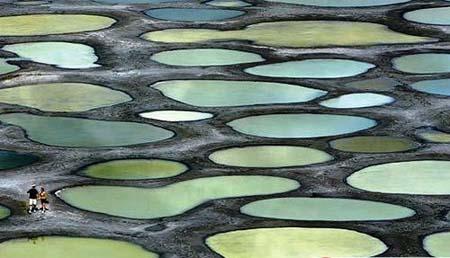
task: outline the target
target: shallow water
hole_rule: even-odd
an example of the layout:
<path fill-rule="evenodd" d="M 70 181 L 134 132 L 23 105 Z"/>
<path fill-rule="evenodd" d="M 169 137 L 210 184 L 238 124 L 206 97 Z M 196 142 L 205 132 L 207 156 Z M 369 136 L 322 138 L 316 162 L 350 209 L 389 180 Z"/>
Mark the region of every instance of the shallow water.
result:
<path fill-rule="evenodd" d="M 175 80 L 171 81 L 165 81 L 157 83 L 151 86 L 157 89 L 170 98 L 190 105 L 204 107 L 217 107 L 238 106 L 262 104 L 287 103 L 293 103 L 310 101 L 326 94 L 326 91 L 319 90 L 312 88 L 289 84 L 265 82 L 247 81 L 202 80 Z"/>
<path fill-rule="evenodd" d="M 247 63 L 260 62 L 266 60 L 257 54 L 241 51 L 226 49 L 180 49 L 178 50 L 165 51 L 157 53 L 151 56 L 151 59 L 157 62 L 168 65 L 179 66 L 211 66 L 230 65 Z"/>
<path fill-rule="evenodd" d="M 226 198 L 260 195 L 265 195 L 286 192 L 299 188 L 298 182 L 293 180 L 279 177 L 261 176 L 216 176 L 214 177 L 207 177 L 178 182 L 161 187 L 153 188 L 143 188 L 116 186 L 104 186 L 92 185 L 63 189 L 59 194 L 60 198 L 69 204 L 81 209 L 116 216 L 138 219 L 151 219 L 174 216 L 181 214 L 202 204 L 210 200 Z M 115 200 L 112 204 L 111 199 Z"/>
<path fill-rule="evenodd" d="M 343 109 L 350 108 L 360 108 L 378 106 L 385 105 L 394 102 L 395 100 L 394 98 L 385 95 L 372 93 L 355 93 L 351 94 L 347 94 L 320 102 L 320 105 L 331 108 Z"/>
<path fill-rule="evenodd" d="M 442 73 L 446 73 L 450 72 L 450 54 L 438 53 L 429 53 L 425 54 L 419 54 L 407 55 L 392 59 L 393 67 L 398 70 L 406 73 L 427 74 Z"/>
<path fill-rule="evenodd" d="M 26 238 L 9 240 L 0 243 L 0 252 L 2 258 L 25 258 L 29 257 L 50 258 L 85 258 L 89 257 L 96 258 L 123 258 L 127 257 L 140 258 L 159 258 L 158 254 L 146 250 L 142 247 L 128 242 L 114 240 L 76 237 L 48 236 L 33 238 Z"/>
<path fill-rule="evenodd" d="M 431 8 L 421 9 L 405 13 L 404 18 L 410 21 L 421 23 L 437 25 L 450 25 L 450 7 L 441 7 L 437 8 Z"/>
<path fill-rule="evenodd" d="M 434 39 L 409 35 L 390 30 L 387 26 L 374 23 L 361 22 L 333 21 L 314 20 L 310 21 L 286 21 L 268 22 L 253 24 L 239 30 L 187 29 L 171 29 L 149 32 L 141 36 L 145 39 L 151 41 L 171 43 L 189 43 L 211 41 L 220 41 L 241 40 L 252 41 L 256 44 L 261 45 L 287 47 L 297 48 L 310 47 L 347 46 L 361 46 L 381 44 L 414 43 L 434 41 Z M 341 36 L 343 35 L 352 35 L 350 36 Z"/>
<path fill-rule="evenodd" d="M 187 171 L 188 167 L 182 163 L 174 161 L 157 159 L 126 159 L 122 160 L 113 160 L 87 166 L 79 172 L 80 174 L 95 178 L 106 179 L 132 180 L 145 179 L 154 179 L 172 177 Z"/>
<path fill-rule="evenodd" d="M 423 240 L 423 244 L 424 248 L 431 256 L 436 257 L 450 257 L 450 245 L 448 244 L 450 241 L 450 232 L 440 232 L 442 233 L 437 233 L 429 235 Z"/>
<path fill-rule="evenodd" d="M 107 28 L 113 25 L 116 21 L 113 19 L 108 17 L 95 15 L 73 14 L 32 14 L 28 15 L 6 16 L 0 17 L 0 36 L 31 36 L 55 34 L 76 33 L 76 32 L 93 31 Z"/>
<path fill-rule="evenodd" d="M 245 7 L 253 5 L 249 3 L 244 1 L 238 0 L 212 0 L 205 3 L 212 6 L 223 7 Z"/>
<path fill-rule="evenodd" d="M 380 240 L 369 235 L 350 230 L 334 228 L 311 228 L 289 227 L 282 227 L 280 228 L 262 228 L 234 231 L 217 234 L 207 238 L 206 243 L 209 247 L 217 253 L 226 258 L 260 258 L 264 257 L 283 258 L 295 258 L 299 257 L 304 258 L 331 257 L 365 257 L 374 256 L 382 253 L 387 250 L 387 246 Z"/>
<path fill-rule="evenodd" d="M 410 194 L 427 195 L 445 195 L 450 194 L 450 161 L 434 160 L 421 160 L 419 161 L 412 161 L 389 163 L 371 166 L 358 171 L 347 178 L 347 182 L 352 186 L 363 190 L 375 192 L 388 193 Z"/>
<path fill-rule="evenodd" d="M 175 110 L 162 110 L 158 111 L 154 111 L 141 113 L 139 114 L 140 116 L 145 118 L 163 121 L 176 122 L 191 121 L 195 121 L 207 119 L 213 117 L 213 114 L 204 112 L 187 111 Z"/>
<path fill-rule="evenodd" d="M 248 215 L 259 217 L 280 219 L 289 220 L 316 221 L 366 221 L 393 220 L 412 216 L 416 213 L 411 209 L 400 206 L 387 203 L 362 200 L 353 199 L 331 198 L 307 198 L 278 198 L 262 200 L 249 203 L 241 208 L 241 212 Z"/>
<path fill-rule="evenodd" d="M 0 170 L 11 169 L 29 165 L 36 162 L 40 160 L 40 158 L 39 157 L 32 154 L 13 152 L 15 151 L 0 150 Z"/>
<path fill-rule="evenodd" d="M 437 94 L 446 96 L 450 96 L 450 79 L 441 79 L 437 80 L 429 80 L 421 81 L 411 84 L 411 87 L 416 90 L 419 91 L 432 94 Z"/>
<path fill-rule="evenodd" d="M 326 7 L 363 7 L 378 6 L 394 4 L 405 3 L 412 0 L 375 0 L 377 1 L 371 0 L 265 0 L 270 2 L 287 3 L 293 4 L 308 5 Z"/>
<path fill-rule="evenodd" d="M 368 63 L 350 60 L 340 59 L 308 59 L 310 60 L 292 61 L 257 66 L 245 69 L 244 71 L 250 74 L 269 77 L 278 77 L 301 78 L 321 78 L 319 79 L 350 77 L 362 74 L 375 67 L 375 65 Z"/>
<path fill-rule="evenodd" d="M 128 94 L 97 85 L 80 83 L 52 83 L 48 84 L 25 85 L 11 88 L 0 89 L 0 102 L 9 104 L 20 105 L 38 109 L 43 111 L 62 112 L 80 112 L 87 111 L 92 109 L 110 106 L 126 102 L 133 100 Z"/>
<path fill-rule="evenodd" d="M 153 4 L 169 2 L 184 1 L 182 0 L 93 0 L 96 2 L 108 4 Z"/>
<path fill-rule="evenodd" d="M 0 220 L 5 218 L 9 216 L 10 215 L 10 211 L 9 209 L 5 207 L 0 205 Z"/>
<path fill-rule="evenodd" d="M 234 18 L 246 13 L 242 11 L 223 9 L 213 9 L 191 8 L 162 8 L 160 9 L 151 9 L 145 12 L 145 13 L 151 17 L 162 20 L 175 21 L 199 22 L 210 21 L 219 21 Z"/>
<path fill-rule="evenodd" d="M 421 132 L 417 135 L 423 139 L 430 142 L 441 143 L 450 143 L 450 134 L 436 130 L 428 130 L 426 131 Z"/>
<path fill-rule="evenodd" d="M 7 63 L 7 59 L 0 58 L 0 75 L 10 73 L 18 70 L 21 68 L 18 66 Z"/>
<path fill-rule="evenodd" d="M 367 129 L 377 125 L 376 121 L 364 117 L 340 115 L 318 114 L 311 114 L 305 113 L 303 114 L 275 114 L 251 116 L 234 120 L 226 124 L 237 131 L 245 134 L 263 137 L 282 138 L 308 138 L 330 136 L 351 133 Z"/>
<path fill-rule="evenodd" d="M 345 86 L 346 86 L 358 89 L 375 90 L 381 90 L 385 91 L 390 90 L 394 90 L 395 88 L 396 87 L 401 85 L 402 84 L 392 78 L 386 77 L 382 77 L 380 78 L 379 78 L 363 80 L 356 81 L 345 84 Z"/>
<path fill-rule="evenodd" d="M 28 138 L 34 141 L 48 145 L 68 147 L 87 147 L 91 148 L 100 147 L 104 147 L 123 146 L 148 143 L 159 141 L 172 137 L 174 133 L 165 129 L 147 124 L 131 122 L 108 121 L 77 118 L 46 116 L 40 116 L 23 113 L 0 114 L 0 122 L 9 124 L 16 125 L 22 128 L 26 131 Z"/>
<path fill-rule="evenodd" d="M 6 51 L 12 52 L 23 58 L 36 62 L 53 65 L 62 68 L 81 69 L 97 67 L 101 65 L 95 64 L 98 59 L 93 48 L 87 45 L 75 43 L 63 42 L 30 42 L 28 43 L 21 43 L 4 46 L 2 49 Z"/>
<path fill-rule="evenodd" d="M 386 136 L 359 136 L 355 137 L 344 138 L 335 140 L 330 142 L 330 146 L 335 149 L 348 152 L 376 153 L 381 153 L 398 152 L 407 151 L 416 148 L 417 146 L 415 143 L 407 138 Z"/>
<path fill-rule="evenodd" d="M 316 149 L 296 146 L 265 145 L 267 146 L 252 146 L 229 148 L 213 152 L 209 157 L 209 159 L 218 164 L 229 166 L 246 167 L 271 168 L 279 167 L 302 166 L 325 162 L 333 159 L 333 157 L 327 153 Z"/>

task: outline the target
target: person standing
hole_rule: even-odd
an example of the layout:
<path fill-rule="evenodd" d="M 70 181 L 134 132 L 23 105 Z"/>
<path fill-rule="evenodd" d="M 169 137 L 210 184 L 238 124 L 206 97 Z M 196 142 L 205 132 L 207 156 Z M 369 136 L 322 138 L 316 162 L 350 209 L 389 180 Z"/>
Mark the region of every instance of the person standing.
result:
<path fill-rule="evenodd" d="M 31 213 L 36 211 L 37 209 L 37 201 L 39 193 L 36 189 L 36 185 L 34 183 L 31 188 L 27 192 L 29 196 L 29 206 L 28 213 L 31 214 Z"/>
<path fill-rule="evenodd" d="M 49 210 L 48 207 L 49 202 L 48 199 L 48 195 L 44 188 L 42 186 L 39 193 L 39 198 L 41 206 L 40 208 L 42 212 L 43 213 L 44 213 Z"/>

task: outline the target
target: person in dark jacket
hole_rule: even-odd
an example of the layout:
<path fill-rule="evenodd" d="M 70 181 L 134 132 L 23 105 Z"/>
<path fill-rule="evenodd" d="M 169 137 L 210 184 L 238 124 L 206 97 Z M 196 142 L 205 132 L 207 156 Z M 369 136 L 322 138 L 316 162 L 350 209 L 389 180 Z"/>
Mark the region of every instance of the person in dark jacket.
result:
<path fill-rule="evenodd" d="M 29 196 L 29 206 L 28 213 L 30 213 L 30 214 L 37 211 L 37 202 L 39 194 L 38 190 L 36 189 L 36 185 L 33 184 L 31 188 L 27 192 Z"/>

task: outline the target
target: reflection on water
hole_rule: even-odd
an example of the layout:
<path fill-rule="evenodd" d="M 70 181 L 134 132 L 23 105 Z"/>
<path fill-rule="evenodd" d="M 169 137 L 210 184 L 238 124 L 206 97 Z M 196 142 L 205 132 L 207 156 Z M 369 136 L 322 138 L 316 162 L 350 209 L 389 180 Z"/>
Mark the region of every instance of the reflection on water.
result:
<path fill-rule="evenodd" d="M 24 129 L 31 140 L 49 145 L 68 147 L 103 147 L 122 146 L 140 144 L 163 140 L 171 137 L 175 134 L 168 130 L 147 124 L 128 122 L 123 122 L 94 120 L 78 118 L 60 117 L 40 116 L 22 113 L 0 114 L 0 122 L 16 125 Z"/>
<path fill-rule="evenodd" d="M 283 228 L 264 228 L 241 230 L 217 234 L 207 238 L 206 243 L 210 248 L 222 256 L 228 258 L 260 258 L 264 257 L 277 258 L 293 258 L 299 257 L 306 258 L 329 257 L 366 257 L 375 256 L 382 253 L 387 250 L 387 246 L 383 242 L 376 238 L 366 234 L 350 230 L 334 228 L 313 228 L 285 227 Z"/>
<path fill-rule="evenodd" d="M 267 199 L 249 203 L 241 208 L 241 212 L 245 214 L 258 217 L 294 220 L 319 221 L 351 221 L 390 220 L 413 216 L 416 213 L 411 209 L 396 205 L 386 203 L 352 199 L 328 198 L 285 198 Z"/>
<path fill-rule="evenodd" d="M 180 182 L 157 188 L 142 188 L 115 186 L 96 186 L 92 185 L 63 189 L 59 194 L 60 198 L 69 204 L 84 210 L 103 213 L 116 216 L 139 219 L 150 219 L 173 216 L 181 214 L 201 204 L 210 200 L 225 198 L 259 195 L 265 195 L 285 192 L 299 188 L 299 183 L 293 180 L 279 177 L 263 176 L 217 176 L 211 177 L 199 178 Z"/>
<path fill-rule="evenodd" d="M 52 258 L 85 258 L 89 257 L 96 258 L 122 258 L 126 257 L 141 258 L 159 258 L 158 254 L 146 250 L 142 247 L 131 243 L 120 241 L 103 239 L 72 237 L 46 236 L 45 237 L 16 239 L 10 240 L 0 243 L 0 253 L 2 258 L 22 258 L 29 257 Z"/>
<path fill-rule="evenodd" d="M 190 8 L 162 8 L 160 9 L 151 9 L 145 12 L 145 13 L 151 17 L 163 20 L 176 21 L 189 21 L 193 22 L 208 21 L 217 21 L 224 20 L 240 16 L 246 13 L 242 11 L 222 9 L 212 9 Z"/>
<path fill-rule="evenodd" d="M 450 96 L 450 79 L 440 79 L 436 80 L 429 80 L 421 81 L 411 84 L 411 87 L 416 90 L 427 93 L 433 94 L 437 94 L 446 96 Z"/>
<path fill-rule="evenodd" d="M 201 112 L 190 111 L 172 110 L 161 110 L 159 111 L 154 111 L 141 113 L 139 114 L 140 116 L 145 118 L 163 121 L 176 122 L 191 121 L 195 121 L 207 119 L 213 117 L 213 114 L 209 113 Z"/>
<path fill-rule="evenodd" d="M 191 105 L 203 107 L 218 107 L 237 106 L 261 104 L 284 103 L 289 103 L 304 102 L 312 100 L 326 94 L 326 91 L 295 85 L 289 84 L 265 82 L 247 81 L 202 80 L 174 80 L 172 81 L 166 81 L 155 83 L 152 87 L 158 89 L 166 96 L 175 100 Z M 225 99 L 223 96 L 227 96 Z"/>

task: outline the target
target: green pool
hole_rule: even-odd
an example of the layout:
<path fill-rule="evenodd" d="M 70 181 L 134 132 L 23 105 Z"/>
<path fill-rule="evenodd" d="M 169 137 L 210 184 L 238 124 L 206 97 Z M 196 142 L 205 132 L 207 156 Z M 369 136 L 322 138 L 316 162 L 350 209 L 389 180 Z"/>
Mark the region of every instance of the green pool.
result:
<path fill-rule="evenodd" d="M 21 153 L 13 151 L 1 150 L 0 151 L 0 170 L 12 169 L 32 164 L 40 160 L 40 158 L 39 157 L 32 154 L 26 153 Z"/>
<path fill-rule="evenodd" d="M 176 161 L 157 159 L 125 159 L 121 160 L 113 160 L 90 165 L 82 169 L 79 173 L 90 177 L 104 179 L 132 180 L 145 179 L 154 179 L 172 177 L 187 171 L 188 167 L 184 164 Z"/>
<path fill-rule="evenodd" d="M 145 188 L 114 186 L 106 186 L 92 185 L 67 188 L 58 192 L 58 196 L 64 201 L 69 204 L 80 209 L 90 211 L 128 218 L 139 219 L 151 219 L 174 216 L 181 214 L 198 206 L 208 201 L 217 199 L 258 195 L 266 195 L 290 191 L 299 188 L 299 182 L 286 178 L 267 176 L 216 176 L 214 177 L 206 177 L 189 180 L 154 188 Z"/>
<path fill-rule="evenodd" d="M 239 230 L 217 234 L 207 238 L 206 243 L 211 249 L 223 257 L 228 258 L 300 258 L 335 257 L 367 257 L 379 255 L 386 251 L 388 248 L 383 242 L 376 238 L 366 234 L 350 230 L 335 228 L 312 228 L 290 227 L 281 227 L 279 228 L 259 228 L 255 229 Z"/>
<path fill-rule="evenodd" d="M 358 136 L 356 137 L 351 137 L 334 140 L 330 142 L 330 146 L 335 149 L 348 152 L 375 153 L 379 153 L 400 152 L 415 149 L 418 145 L 410 139 L 401 137 L 381 136 Z"/>
<path fill-rule="evenodd" d="M 16 54 L 22 58 L 41 63 L 53 65 L 62 68 L 81 69 L 97 67 L 101 65 L 95 64 L 98 59 L 93 48 L 89 46 L 82 44 L 66 42 L 29 42 L 27 43 L 21 43 L 3 46 L 2 50 L 8 51 Z"/>
<path fill-rule="evenodd" d="M 279 198 L 262 200 L 249 203 L 241 208 L 241 212 L 248 215 L 259 217 L 289 220 L 312 221 L 366 221 L 393 220 L 413 216 L 415 211 L 401 206 L 380 202 L 353 199 L 331 198 L 309 198 L 295 197 L 293 198 Z"/>
<path fill-rule="evenodd" d="M 408 73 L 419 74 L 425 74 L 446 73 L 450 72 L 450 54 L 440 53 L 428 53 L 424 54 L 417 54 L 407 55 L 395 58 L 392 61 L 394 68 L 402 72 Z"/>
<path fill-rule="evenodd" d="M 436 257 L 450 257 L 450 247 L 448 244 L 450 240 L 450 232 L 440 232 L 442 233 L 437 233 L 429 235 L 423 240 L 423 244 L 424 248 L 431 256 Z"/>
<path fill-rule="evenodd" d="M 49 116 L 41 116 L 23 113 L 0 114 L 0 122 L 18 126 L 24 129 L 31 140 L 48 145 L 68 147 L 85 147 L 89 148 L 123 146 L 148 143 L 159 141 L 170 138 L 175 134 L 173 132 L 165 129 L 147 124 L 131 122 L 95 120 L 80 118 L 76 118 Z"/>
<path fill-rule="evenodd" d="M 0 36 L 33 36 L 55 34 L 78 33 L 78 32 L 93 31 L 107 28 L 113 25 L 116 21 L 113 19 L 108 17 L 95 15 L 75 14 L 27 14 L 29 15 L 6 16 L 0 17 Z"/>
<path fill-rule="evenodd" d="M 158 254 L 147 250 L 140 246 L 128 242 L 106 239 L 85 238 L 77 237 L 49 236 L 44 236 L 35 238 L 25 238 L 9 240 L 0 243 L 0 252 L 2 258 L 26 258 L 30 257 L 51 258 L 84 258 L 88 257 L 103 258 L 125 258 L 129 257 L 138 258 L 159 258 Z"/>
<path fill-rule="evenodd" d="M 353 187 L 372 192 L 404 194 L 431 195 L 446 195 L 450 194 L 450 161 L 436 160 L 419 160 L 412 161 L 389 163 L 371 166 L 358 171 L 347 178 L 347 182 Z"/>
<path fill-rule="evenodd" d="M 436 8 L 432 8 L 420 9 L 413 11 L 408 12 L 404 14 L 404 18 L 410 21 L 421 23 L 436 25 L 450 25 L 450 7 L 440 7 Z"/>
<path fill-rule="evenodd" d="M 319 114 L 299 113 L 301 114 L 275 114 L 251 116 L 238 119 L 232 121 L 226 124 L 235 130 L 242 133 L 250 135 L 262 137 L 283 138 L 309 138 L 331 136 L 351 133 L 367 129 L 377 125 L 376 121 L 365 117 L 341 115 Z"/>
<path fill-rule="evenodd" d="M 381 44 L 390 44 L 417 43 L 435 41 L 435 39 L 410 35 L 393 31 L 384 25 L 380 24 L 365 22 L 360 22 L 324 20 L 310 20 L 308 21 L 281 21 L 257 23 L 238 30 L 224 30 L 202 29 L 189 28 L 187 29 L 169 29 L 149 32 L 141 36 L 146 40 L 159 42 L 172 43 L 193 43 L 211 41 L 227 41 L 234 40 L 251 41 L 256 44 L 269 46 L 298 48 L 313 47 L 344 46 L 363 46 Z"/>
<path fill-rule="evenodd" d="M 0 205 L 0 220 L 5 218 L 9 216 L 10 216 L 10 211 L 9 209 L 5 207 Z"/>
<path fill-rule="evenodd" d="M 150 119 L 163 121 L 174 122 L 196 121 L 201 120 L 208 119 L 213 117 L 213 114 L 205 112 L 188 111 L 176 110 L 158 110 L 160 111 L 155 111 L 145 112 L 138 114 L 142 117 Z"/>
<path fill-rule="evenodd" d="M 229 166 L 246 167 L 271 168 L 282 167 L 301 166 L 315 164 L 325 162 L 333 159 L 333 157 L 327 153 L 316 149 L 298 146 L 278 145 L 264 145 L 260 146 L 251 146 L 228 148 L 213 152 L 209 157 L 209 159 L 218 164 Z"/>
<path fill-rule="evenodd" d="M 324 95 L 328 92 L 298 85 L 279 83 L 252 81 L 237 81 L 215 80 L 172 80 L 170 81 L 164 81 L 153 84 L 152 87 L 160 91 L 166 96 L 170 98 L 190 105 L 204 107 L 221 107 L 238 106 L 262 104 L 289 103 L 306 102 Z"/>
<path fill-rule="evenodd" d="M 363 7 L 378 6 L 395 4 L 406 3 L 412 0 L 375 0 L 377 1 L 371 0 L 267 0 L 265 1 L 280 3 L 284 3 L 304 5 L 308 5 L 324 7 Z"/>
<path fill-rule="evenodd" d="M 378 106 L 385 105 L 391 103 L 395 101 L 395 99 L 389 96 L 373 93 L 351 93 L 353 94 L 348 94 L 337 97 L 320 102 L 320 105 L 330 108 L 342 109 L 353 108 L 360 108 Z"/>
<path fill-rule="evenodd" d="M 240 64 L 258 62 L 266 60 L 258 54 L 241 51 L 226 49 L 215 49 L 211 48 L 209 49 L 205 48 L 203 49 L 183 49 L 159 52 L 151 56 L 151 59 L 162 64 L 177 66 L 218 66 Z"/>
<path fill-rule="evenodd" d="M 18 70 L 21 68 L 18 66 L 7 63 L 8 60 L 3 58 L 0 58 L 0 75 L 10 73 Z"/>
<path fill-rule="evenodd" d="M 245 69 L 245 72 L 254 75 L 269 77 L 278 77 L 301 78 L 316 78 L 320 79 L 337 78 L 350 77 L 365 73 L 376 66 L 375 65 L 368 63 L 351 60 L 341 59 L 307 59 L 309 60 L 295 61 L 291 61 L 257 66 Z"/>
<path fill-rule="evenodd" d="M 417 82 L 410 85 L 415 90 L 431 94 L 436 94 L 446 96 L 450 96 L 450 79 L 439 79 L 435 80 L 426 80 Z"/>
<path fill-rule="evenodd" d="M 427 130 L 419 133 L 418 135 L 423 139 L 430 142 L 441 143 L 450 143 L 450 134 L 441 131 L 435 130 Z"/>
<path fill-rule="evenodd" d="M 9 104 L 25 106 L 38 109 L 43 111 L 60 112 L 81 112 L 93 109 L 110 106 L 126 102 L 133 100 L 128 94 L 102 86 L 82 83 L 50 83 L 46 84 L 26 85 L 9 88 L 0 89 L 0 102 Z"/>

